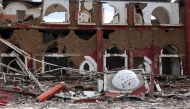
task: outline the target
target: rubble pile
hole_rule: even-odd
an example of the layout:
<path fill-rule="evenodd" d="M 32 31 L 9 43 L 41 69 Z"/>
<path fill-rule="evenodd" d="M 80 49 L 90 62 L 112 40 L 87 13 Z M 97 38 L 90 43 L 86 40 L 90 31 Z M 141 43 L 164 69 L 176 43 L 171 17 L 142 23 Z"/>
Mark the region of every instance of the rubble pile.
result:
<path fill-rule="evenodd" d="M 46 90 L 46 92 L 44 92 L 35 82 L 31 82 L 30 78 L 17 74 L 8 74 L 12 77 L 7 77 L 7 80 L 14 80 L 12 81 L 8 81 L 5 83 L 1 83 L 0 92 L 1 108 L 9 108 L 13 107 L 16 108 L 20 108 L 43 109 L 47 108 L 70 109 L 74 109 L 78 107 L 81 109 L 87 108 L 94 109 L 100 108 L 105 109 L 109 107 L 114 109 L 119 108 L 117 109 L 140 108 L 155 108 L 159 106 L 161 108 L 187 108 L 189 107 L 188 103 L 190 94 L 190 89 L 188 85 L 190 81 L 189 77 L 183 76 L 155 75 L 155 91 L 153 97 L 146 93 L 146 99 L 144 100 L 137 97 L 129 97 L 127 93 L 125 94 L 113 93 L 105 91 L 98 92 L 97 85 L 97 80 L 101 78 L 101 74 L 94 75 L 93 78 L 91 74 L 87 75 L 80 75 L 77 79 L 75 75 L 68 77 L 71 79 L 64 79 L 67 80 L 63 83 L 63 79 L 54 79 L 52 75 L 44 74 L 40 75 L 35 75 L 35 76 Z M 42 96 L 44 93 L 48 96 L 57 90 L 61 90 L 51 95 L 53 96 L 43 100 L 39 100 L 39 96 Z M 65 84 L 64 86 L 53 90 L 51 90 L 60 84 Z M 17 82 L 16 80 L 18 76 L 23 79 Z M 47 94 L 48 91 L 51 91 L 51 93 Z"/>
<path fill-rule="evenodd" d="M 160 86 L 161 92 L 155 84 L 155 91 L 153 96 L 147 95 L 145 100 L 140 99 L 137 97 L 128 97 L 127 94 L 112 93 L 104 91 L 98 92 L 97 87 L 97 80 L 101 78 L 101 74 L 94 75 L 94 77 L 90 78 L 90 74 L 87 76 L 79 75 L 83 78 L 76 79 L 78 78 L 72 78 L 72 76 L 64 82 L 64 87 L 61 87 L 60 92 L 59 92 L 51 97 L 42 101 L 37 98 L 44 93 L 40 88 L 35 82 L 31 82 L 30 78 L 17 74 L 8 74 L 13 76 L 7 78 L 7 80 L 14 80 L 12 81 L 8 81 L 5 83 L 1 83 L 0 92 L 0 99 L 2 104 L 0 107 L 3 108 L 12 108 L 10 107 L 19 108 L 23 108 L 40 109 L 47 108 L 70 109 L 74 109 L 78 107 L 81 109 L 87 108 L 94 109 L 100 108 L 105 109 L 109 107 L 114 109 L 119 108 L 117 109 L 140 108 L 155 108 L 158 106 L 161 108 L 188 108 L 189 106 L 188 104 L 190 93 L 189 94 L 190 89 L 188 85 L 190 81 L 189 77 L 183 76 L 179 76 L 155 75 L 155 83 Z M 39 76 L 35 75 L 38 79 L 42 85 L 47 91 L 47 92 L 56 86 L 60 84 L 63 79 L 52 79 L 53 77 L 52 75 L 44 74 Z M 23 79 L 17 82 L 16 79 L 19 80 L 18 76 Z"/>

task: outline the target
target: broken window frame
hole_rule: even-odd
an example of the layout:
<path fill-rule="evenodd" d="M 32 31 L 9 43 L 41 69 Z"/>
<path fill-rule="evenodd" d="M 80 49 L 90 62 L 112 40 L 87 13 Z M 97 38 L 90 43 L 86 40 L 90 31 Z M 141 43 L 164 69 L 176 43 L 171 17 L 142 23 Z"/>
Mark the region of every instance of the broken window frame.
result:
<path fill-rule="evenodd" d="M 143 63 L 142 63 L 144 66 L 142 69 L 145 69 L 143 70 L 147 73 L 151 73 L 152 71 L 152 70 L 151 66 L 152 62 L 148 57 L 144 56 L 145 57 L 134 57 L 133 60 L 136 58 L 142 58 L 143 59 Z M 137 69 L 141 69 L 141 68 L 135 68 Z M 135 61 L 134 62 L 135 64 Z M 147 67 L 147 65 L 148 65 L 148 66 Z"/>
<path fill-rule="evenodd" d="M 114 24 L 110 23 L 114 20 L 115 15 L 113 15 L 113 17 L 111 21 L 107 23 L 104 22 L 105 19 L 106 21 L 105 16 L 105 9 L 103 8 L 103 4 L 102 6 L 102 25 L 107 25 L 105 24 L 109 25 L 107 24 L 112 25 Z M 115 14 L 116 9 L 108 3 L 104 3 L 104 4 L 108 4 L 109 6 L 113 8 L 113 14 Z M 120 14 L 119 11 L 118 14 Z M 118 10 L 117 9 L 117 11 L 118 11 Z M 119 19 L 118 18 L 118 20 L 119 20 Z M 119 21 L 118 22 L 119 24 Z"/>
<path fill-rule="evenodd" d="M 9 57 L 15 57 L 16 58 L 16 56 L 14 56 L 14 54 L 11 53 L 0 53 L 0 63 L 4 63 L 2 62 L 2 59 L 6 57 L 6 58 L 9 58 Z M 29 63 L 27 62 L 27 57 L 26 56 L 24 56 L 24 63 L 26 65 Z M 1 69 L 0 72 L 3 72 L 3 66 L 2 65 L 0 65 L 0 68 Z M 5 72 L 5 73 L 9 73 L 9 72 Z M 17 71 L 16 73 L 18 73 Z M 9 64 L 11 64 L 9 63 Z M 16 61 L 16 60 L 15 60 Z M 12 61 L 13 62 L 13 61 Z M 8 68 L 7 69 L 8 69 Z M 10 69 L 9 69 L 10 70 Z M 18 70 L 18 69 L 17 70 Z M 8 71 L 8 70 L 7 70 Z"/>
<path fill-rule="evenodd" d="M 102 25 L 128 25 L 127 22 L 127 8 L 124 6 L 122 6 L 126 4 L 129 2 L 116 2 L 121 5 L 120 7 L 114 6 L 115 2 L 113 1 L 109 1 L 105 2 L 101 2 L 107 4 L 113 8 L 114 10 L 113 11 L 115 15 L 114 15 L 112 21 L 108 23 L 106 23 L 102 22 Z M 114 19 L 114 18 L 117 14 L 118 16 L 118 23 L 117 24 L 113 24 L 111 23 Z M 104 9 L 102 5 L 102 21 L 104 21 Z M 116 11 L 119 13 L 115 14 L 115 10 L 118 10 Z M 124 11 L 123 13 L 121 12 Z"/>
<path fill-rule="evenodd" d="M 151 21 L 151 17 L 152 13 L 156 8 L 160 7 L 164 8 L 164 9 L 168 15 L 169 17 L 170 23 L 168 24 L 158 24 L 161 26 L 181 26 L 183 25 L 179 23 L 180 18 L 179 17 L 179 12 L 178 3 L 170 3 L 170 2 L 162 4 L 163 3 L 154 3 L 154 4 L 150 2 L 150 3 L 148 2 L 146 7 L 142 10 L 143 14 L 144 25 L 149 25 L 147 26 L 151 25 L 150 26 L 152 25 Z"/>
<path fill-rule="evenodd" d="M 159 55 L 160 69 L 159 73 L 160 71 L 160 75 L 162 75 L 163 74 L 162 69 L 162 58 L 165 57 L 171 57 L 169 58 L 173 57 L 176 58 L 174 57 L 179 58 L 180 58 L 180 74 L 183 75 L 184 74 L 183 70 L 182 57 L 186 56 L 183 54 L 174 55 L 176 54 L 173 55 L 169 54 L 162 54 L 160 55 Z"/>
<path fill-rule="evenodd" d="M 26 12 L 25 10 L 16 10 L 16 20 L 18 23 L 19 21 L 24 21 L 25 20 Z M 24 16 L 22 16 L 23 17 L 23 19 L 20 18 L 21 17 L 21 15 L 20 15 L 22 13 Z M 24 14 L 23 13 L 24 13 Z"/>
<path fill-rule="evenodd" d="M 161 6 L 156 7 L 152 12 L 151 15 L 155 17 L 156 19 L 157 21 L 158 19 L 158 23 L 162 25 L 164 24 L 167 25 L 171 24 L 171 19 L 170 14 L 166 8 Z M 154 15 L 152 14 L 158 9 L 160 9 L 161 7 L 161 12 L 163 12 L 167 13 L 167 16 L 169 19 L 168 18 L 169 22 L 167 23 L 160 23 L 158 18 Z M 152 19 L 151 18 L 151 20 L 152 20 Z"/>
<path fill-rule="evenodd" d="M 123 69 L 128 69 L 128 56 L 126 55 L 126 51 L 124 51 L 124 54 L 108 54 L 106 50 L 105 53 L 105 55 L 103 57 L 103 66 L 104 70 L 103 68 L 104 71 L 109 71 L 107 67 L 105 66 L 107 65 L 106 60 L 107 57 L 124 57 L 124 62 L 125 60 L 124 64 L 125 63 L 124 67 L 126 67 Z"/>
<path fill-rule="evenodd" d="M 45 59 L 47 57 L 55 57 L 53 58 L 60 57 L 69 57 L 64 55 L 64 54 L 50 53 L 45 55 L 42 57 L 42 68 L 41 73 L 47 73 L 47 71 L 45 71 L 45 67 L 46 65 L 45 62 L 46 64 Z M 65 68 L 63 68 L 59 67 L 61 68 L 51 69 L 54 70 L 61 70 Z M 52 64 L 53 64 L 53 63 L 52 62 Z"/>
<path fill-rule="evenodd" d="M 63 2 L 59 3 L 59 1 L 54 1 L 56 2 L 51 3 L 51 5 L 47 4 L 44 4 L 43 9 L 42 16 L 42 20 L 41 24 L 55 24 L 66 25 L 70 24 L 70 17 L 69 19 L 70 15 L 69 10 L 69 6 L 67 6 L 67 2 L 68 2 L 69 5 L 69 1 L 65 1 L 66 3 L 61 3 Z M 65 21 L 63 22 L 42 22 L 44 21 L 44 17 L 47 16 L 52 13 L 56 13 L 54 12 L 65 12 Z M 63 9 L 64 7 L 65 11 L 59 10 L 54 11 L 50 13 L 47 15 L 46 16 L 46 11 L 50 9 L 48 8 L 52 8 L 50 7 L 54 5 L 60 5 Z"/>

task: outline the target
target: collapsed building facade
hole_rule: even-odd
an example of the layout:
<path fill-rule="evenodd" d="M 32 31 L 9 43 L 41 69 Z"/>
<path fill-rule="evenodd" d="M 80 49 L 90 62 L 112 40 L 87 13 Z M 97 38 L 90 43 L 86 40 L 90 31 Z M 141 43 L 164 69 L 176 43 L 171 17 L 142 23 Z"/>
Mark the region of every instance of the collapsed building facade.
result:
<path fill-rule="evenodd" d="M 79 74 L 83 74 L 85 70 L 87 71 L 102 72 L 126 69 L 134 69 L 143 68 L 147 74 L 173 75 L 177 76 L 184 75 L 190 75 L 189 50 L 189 23 L 188 18 L 190 14 L 186 9 L 190 8 L 189 0 L 180 0 L 173 3 L 167 0 L 139 0 L 111 1 L 73 0 L 43 0 L 42 2 L 38 2 L 14 0 L 3 0 L 0 9 L 0 34 L 2 38 L 10 42 L 19 48 L 30 54 L 31 57 L 41 60 L 42 63 L 30 60 L 23 56 L 19 56 L 31 71 L 35 71 L 40 68 L 37 73 L 42 73 L 52 70 L 51 75 L 64 75 L 67 73 L 65 69 L 61 69 L 58 71 L 52 71 L 58 67 L 46 65 L 45 62 L 81 70 Z M 20 66 L 15 62 L 12 61 L 16 58 L 10 53 L 14 50 L 3 43 L 0 43 L 1 55 L 0 59 L 2 63 L 10 66 L 16 69 L 21 70 Z M 64 21 L 60 22 L 47 22 L 43 19 L 48 15 L 55 12 L 65 12 Z M 110 23 L 105 23 L 106 12 L 103 6 L 105 3 L 114 8 L 114 15 Z M 1 72 L 8 73 L 12 71 L 4 67 L 1 67 Z M 151 15 L 155 17 L 155 19 L 151 19 Z"/>

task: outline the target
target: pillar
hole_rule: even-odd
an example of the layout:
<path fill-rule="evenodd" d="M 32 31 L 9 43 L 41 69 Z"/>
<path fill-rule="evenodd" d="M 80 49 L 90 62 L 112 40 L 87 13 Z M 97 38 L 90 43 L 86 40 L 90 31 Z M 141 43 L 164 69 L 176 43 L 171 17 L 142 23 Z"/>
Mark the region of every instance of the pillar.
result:
<path fill-rule="evenodd" d="M 24 60 L 28 63 L 27 64 L 28 69 L 33 69 L 33 60 L 28 58 L 24 58 L 27 60 Z M 32 52 L 28 51 L 25 50 L 26 54 L 27 53 L 32 57 L 33 57 Z"/>
<path fill-rule="evenodd" d="M 155 65 L 158 63 L 155 63 L 156 53 L 155 46 L 154 45 L 154 41 L 152 46 L 151 47 L 152 58 L 151 56 L 152 63 L 151 66 L 152 72 L 150 74 L 150 95 L 153 96 L 154 92 L 154 77 L 155 69 Z"/>
<path fill-rule="evenodd" d="M 135 27 L 134 26 L 135 12 L 135 9 L 134 4 L 130 4 L 128 5 L 127 6 L 127 21 L 129 28 Z"/>
<path fill-rule="evenodd" d="M 97 31 L 97 66 L 98 66 L 97 70 L 98 72 L 102 72 L 103 61 L 102 58 L 103 58 L 102 55 L 102 41 L 103 31 L 99 29 Z"/>
<path fill-rule="evenodd" d="M 189 20 L 190 16 L 190 0 L 185 0 L 186 12 L 186 35 L 187 41 L 186 39 L 187 43 L 187 67 L 186 65 L 187 71 L 187 75 L 190 76 L 190 18 Z"/>

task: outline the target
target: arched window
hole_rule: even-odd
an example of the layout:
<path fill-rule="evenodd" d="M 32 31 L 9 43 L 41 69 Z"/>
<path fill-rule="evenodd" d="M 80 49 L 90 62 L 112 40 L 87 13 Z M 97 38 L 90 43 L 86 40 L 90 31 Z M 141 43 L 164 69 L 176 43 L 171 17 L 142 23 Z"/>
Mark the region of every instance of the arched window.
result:
<path fill-rule="evenodd" d="M 119 13 L 117 9 L 110 5 L 106 3 L 104 4 L 103 5 L 103 16 L 102 20 L 103 18 L 103 23 L 118 24 L 119 24 Z"/>
<path fill-rule="evenodd" d="M 57 45 L 51 45 L 53 46 L 49 46 L 46 50 L 43 51 L 48 54 L 46 56 L 45 54 L 44 61 L 50 63 L 64 67 L 68 67 L 68 57 L 64 57 L 63 55 L 56 54 L 58 53 L 58 49 Z M 61 68 L 60 67 L 51 65 L 47 64 L 49 65 L 45 65 L 45 71 L 50 71 L 49 73 L 50 75 L 59 76 L 63 74 L 64 75 L 66 74 L 66 70 L 62 69 L 58 70 L 55 70 L 53 69 Z M 64 50 L 61 52 L 66 53 L 66 51 Z M 50 70 L 54 70 L 53 72 Z"/>
<path fill-rule="evenodd" d="M 153 19 L 151 17 L 152 23 L 156 23 L 155 22 L 159 24 L 170 24 L 170 19 L 169 15 L 167 11 L 164 7 L 159 7 L 155 8 L 152 12 L 152 16 L 156 17 L 154 18 L 156 19 Z"/>
<path fill-rule="evenodd" d="M 68 22 L 68 18 L 67 13 L 68 15 L 66 8 L 63 6 L 59 4 L 54 4 L 50 5 L 45 11 L 44 16 L 44 21 L 47 22 Z"/>
<path fill-rule="evenodd" d="M 4 54 L 0 56 L 2 57 L 0 59 L 3 64 L 8 65 L 13 68 L 18 69 L 16 70 L 22 71 L 22 70 L 15 60 L 17 58 L 13 56 L 8 55 L 13 51 L 15 51 L 17 53 L 16 51 L 11 48 L 7 46 L 6 46 L 2 49 L 2 53 L 0 54 Z M 0 67 L 1 71 L 9 73 L 12 72 L 16 72 L 14 71 L 9 69 L 9 71 L 6 67 L 2 67 L 1 69 Z M 20 55 L 19 58 L 24 62 L 25 62 L 24 59 L 24 57 Z M 17 46 L 19 48 L 21 47 L 18 45 L 14 45 Z"/>
<path fill-rule="evenodd" d="M 181 62 L 181 58 L 177 56 L 178 52 L 178 48 L 176 46 L 172 45 L 167 45 L 163 47 L 161 54 L 162 54 L 161 57 L 161 64 L 162 62 L 161 66 L 162 64 L 161 68 L 162 68 L 161 70 L 162 74 L 170 75 L 174 75 L 179 76 L 181 73 L 181 65 L 182 67 Z"/>
<path fill-rule="evenodd" d="M 91 67 L 86 63 L 85 62 L 84 69 L 85 70 L 89 71 L 89 67 Z"/>
<path fill-rule="evenodd" d="M 125 51 L 120 49 L 118 46 L 119 45 L 113 45 L 109 47 L 108 48 L 106 51 L 106 55 L 104 57 L 104 67 L 108 70 L 113 70 L 124 69 L 128 66 L 126 64 L 127 58 L 126 53 Z M 114 54 L 115 55 L 110 55 L 110 54 Z"/>
<path fill-rule="evenodd" d="M 58 51 L 57 45 L 54 45 L 50 46 L 45 50 L 43 51 L 46 53 L 57 53 Z"/>
<path fill-rule="evenodd" d="M 172 45 L 168 45 L 164 46 L 162 50 L 162 54 L 178 54 L 178 48 L 176 46 Z"/>

